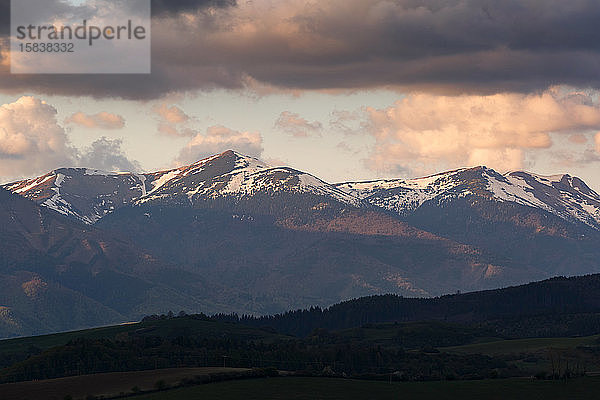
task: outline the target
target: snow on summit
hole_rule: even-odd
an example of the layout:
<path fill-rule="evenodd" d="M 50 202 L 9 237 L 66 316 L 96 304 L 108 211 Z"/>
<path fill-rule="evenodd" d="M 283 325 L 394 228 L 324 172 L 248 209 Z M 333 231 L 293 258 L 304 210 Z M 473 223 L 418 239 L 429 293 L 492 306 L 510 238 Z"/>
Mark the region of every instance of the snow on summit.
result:
<path fill-rule="evenodd" d="M 353 194 L 373 205 L 405 215 L 417 209 L 426 203 L 441 205 L 452 199 L 473 196 L 478 196 L 500 202 L 511 202 L 530 207 L 538 208 L 567 220 L 581 222 L 600 231 L 600 196 L 578 178 L 567 175 L 544 176 L 522 171 L 517 171 L 501 174 L 489 168 L 481 166 L 480 167 L 459 169 L 422 178 L 340 183 L 336 185 L 340 189 Z"/>
<path fill-rule="evenodd" d="M 125 205 L 140 204 L 156 201 L 181 203 L 184 198 L 186 203 L 193 204 L 198 201 L 222 197 L 239 198 L 264 193 L 273 194 L 278 192 L 301 193 L 310 193 L 321 196 L 326 196 L 346 204 L 357 205 L 361 202 L 355 197 L 309 174 L 298 171 L 288 167 L 273 167 L 257 159 L 232 151 L 229 151 L 197 161 L 193 164 L 168 170 L 140 174 L 128 173 L 115 173 L 83 168 L 64 168 L 38 178 L 3 185 L 7 189 L 31 199 L 44 206 L 88 224 L 93 224 L 106 215 Z"/>
<path fill-rule="evenodd" d="M 487 167 L 464 168 L 415 179 L 396 179 L 330 184 L 310 174 L 287 167 L 271 166 L 255 158 L 232 151 L 227 151 L 187 165 L 167 170 L 140 174 L 126 173 L 114 173 L 82 168 L 62 168 L 40 177 L 7 184 L 4 188 L 33 200 L 42 205 L 91 225 L 120 207 L 159 201 L 169 203 L 194 205 L 205 200 L 221 198 L 236 199 L 249 198 L 259 194 L 271 196 L 281 193 L 306 193 L 327 198 L 352 207 L 378 207 L 405 216 L 424 205 L 443 206 L 454 199 L 476 197 L 498 202 L 509 202 L 539 209 L 569 221 L 583 223 L 600 231 L 600 196 L 579 179 L 568 175 L 544 176 L 522 171 L 517 171 L 501 174 Z"/>

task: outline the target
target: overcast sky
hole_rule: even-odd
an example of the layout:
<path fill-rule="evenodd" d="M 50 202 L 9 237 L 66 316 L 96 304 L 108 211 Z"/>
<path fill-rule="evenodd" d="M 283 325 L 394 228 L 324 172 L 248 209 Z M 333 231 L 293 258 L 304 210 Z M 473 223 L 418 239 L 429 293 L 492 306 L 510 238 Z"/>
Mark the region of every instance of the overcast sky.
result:
<path fill-rule="evenodd" d="M 190 162 L 231 148 L 275 164 L 287 164 L 331 181 L 420 176 L 458 167 L 486 165 L 502 172 L 521 169 L 544 174 L 568 173 L 579 176 L 600 191 L 600 35 L 600 3 L 596 0 L 396 0 L 331 0 L 327 1 L 273 0 L 157 0 L 152 2 L 152 75 L 10 75 L 8 0 L 0 0 L 0 181 L 41 174 L 58 167 L 76 165 L 113 170 L 153 170 Z"/>

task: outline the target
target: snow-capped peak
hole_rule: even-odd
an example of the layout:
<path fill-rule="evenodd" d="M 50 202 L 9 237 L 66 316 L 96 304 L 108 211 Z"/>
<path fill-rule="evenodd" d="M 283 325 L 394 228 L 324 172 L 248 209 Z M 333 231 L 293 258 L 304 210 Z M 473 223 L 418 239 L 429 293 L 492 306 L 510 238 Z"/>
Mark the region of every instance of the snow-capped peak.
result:
<path fill-rule="evenodd" d="M 226 198 L 240 199 L 262 193 L 272 195 L 278 193 L 310 193 L 320 196 L 326 196 L 336 201 L 357 206 L 361 202 L 355 197 L 309 174 L 286 167 L 273 167 L 257 159 L 230 150 L 181 167 L 149 173 L 115 173 L 83 168 L 61 168 L 41 177 L 5 185 L 6 189 L 18 193 L 60 213 L 77 219 L 85 223 L 92 224 L 121 207 L 132 204 L 141 204 L 155 201 L 193 204 L 207 199 Z"/>
<path fill-rule="evenodd" d="M 7 184 L 4 188 L 36 201 L 40 204 L 86 223 L 94 223 L 120 207 L 157 201 L 191 205 L 220 198 L 237 201 L 261 194 L 272 196 L 279 194 L 308 193 L 358 208 L 367 204 L 406 215 L 425 205 L 443 206 L 456 199 L 474 196 L 497 202 L 509 202 L 540 209 L 569 221 L 580 222 L 600 230 L 600 196 L 578 178 L 568 175 L 545 176 L 523 171 L 514 171 L 502 174 L 486 167 L 464 168 L 413 179 L 396 179 L 341 183 L 332 185 L 310 174 L 287 167 L 273 167 L 257 159 L 232 151 L 227 151 L 185 166 L 157 172 L 139 174 L 129 173 L 115 173 L 83 168 L 62 168 L 40 177 Z"/>
<path fill-rule="evenodd" d="M 355 205 L 359 203 L 358 199 L 311 175 L 286 167 L 273 167 L 253 157 L 246 156 L 233 151 L 228 151 L 218 155 L 202 160 L 189 166 L 166 172 L 166 175 L 156 175 L 156 180 L 152 181 L 154 188 L 146 195 L 137 200 L 138 204 L 158 200 L 178 199 L 184 195 L 190 203 L 218 198 L 234 198 L 239 199 L 253 196 L 259 193 L 266 193 L 270 195 L 285 192 L 309 192 L 317 195 L 328 196 L 345 203 Z"/>
<path fill-rule="evenodd" d="M 567 175 L 559 175 L 545 176 L 522 171 L 514 171 L 502 174 L 483 166 L 471 168 L 464 168 L 421 178 L 340 183 L 336 185 L 340 189 L 353 194 L 374 205 L 405 215 L 414 211 L 426 203 L 442 205 L 453 199 L 471 196 L 478 196 L 500 202 L 512 202 L 526 206 L 538 208 L 570 221 L 578 221 L 600 230 L 600 196 L 578 178 Z"/>

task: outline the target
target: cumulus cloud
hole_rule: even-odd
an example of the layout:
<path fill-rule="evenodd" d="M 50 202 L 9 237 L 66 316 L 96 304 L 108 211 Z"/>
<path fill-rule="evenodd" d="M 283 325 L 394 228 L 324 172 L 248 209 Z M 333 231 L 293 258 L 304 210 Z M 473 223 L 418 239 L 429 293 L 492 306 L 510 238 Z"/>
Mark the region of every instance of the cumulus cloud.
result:
<path fill-rule="evenodd" d="M 523 168 L 528 151 L 549 148 L 552 144 L 550 133 L 571 133 L 600 128 L 600 105 L 593 102 L 591 97 L 582 95 L 565 95 L 554 89 L 540 94 L 531 95 L 515 94 L 500 94 L 484 96 L 468 95 L 451 97 L 426 94 L 412 94 L 397 102 L 394 106 L 382 110 L 367 108 L 370 130 L 375 140 L 374 149 L 367 162 L 368 167 L 374 170 L 419 173 L 469 165 L 484 165 L 504 171 Z"/>
<path fill-rule="evenodd" d="M 90 115 L 80 112 L 76 112 L 64 121 L 67 124 L 73 124 L 88 128 L 112 130 L 124 128 L 125 124 L 125 121 L 123 117 L 119 115 L 106 112 L 100 112 L 96 114 Z"/>
<path fill-rule="evenodd" d="M 262 136 L 256 132 L 244 132 L 236 131 L 220 125 L 209 127 L 205 133 L 199 133 L 191 139 L 189 143 L 183 148 L 175 161 L 179 164 L 187 164 L 192 163 L 206 157 L 226 151 L 231 149 L 250 156 L 259 157 L 263 151 L 262 142 Z"/>
<path fill-rule="evenodd" d="M 139 164 L 128 159 L 121 148 L 121 139 L 110 140 L 103 137 L 81 151 L 72 146 L 63 127 L 57 121 L 57 111 L 53 106 L 38 98 L 30 96 L 23 96 L 14 102 L 6 104 L 0 106 L 0 180 L 4 181 L 39 175 L 60 167 L 82 166 L 107 170 L 132 171 L 139 170 Z"/>
<path fill-rule="evenodd" d="M 0 177 L 20 177 L 54 168 L 61 165 L 69 165 L 76 153 L 75 149 L 71 147 L 63 127 L 59 125 L 56 118 L 57 110 L 46 102 L 34 97 L 25 96 L 12 103 L 0 105 Z"/>
<path fill-rule="evenodd" d="M 322 124 L 317 121 L 310 122 L 299 115 L 299 114 L 288 111 L 284 111 L 279 116 L 275 123 L 275 127 L 280 130 L 295 137 L 308 137 L 316 134 L 320 134 L 322 129 Z"/>
<path fill-rule="evenodd" d="M 10 76 L 6 67 L 0 73 L 0 86 L 3 91 L 31 91 L 67 95 L 118 96 L 126 98 L 155 98 L 174 91 L 209 90 L 215 88 L 239 89 L 254 85 L 291 90 L 363 89 L 385 87 L 423 91 L 488 94 L 511 91 L 521 93 L 545 89 L 552 84 L 600 88 L 600 75 L 596 72 L 600 59 L 600 31 L 596 28 L 600 15 L 600 2 L 593 0 L 566 1 L 562 0 L 507 0 L 503 1 L 475 0 L 396 0 L 334 0 L 323 2 L 301 0 L 205 1 L 174 1 L 160 0 L 154 14 L 152 46 L 153 62 L 151 75 Z"/>
<path fill-rule="evenodd" d="M 139 162 L 129 160 L 122 149 L 122 139 L 109 139 L 105 137 L 101 137 L 86 148 L 78 155 L 78 165 L 84 167 L 88 167 L 106 171 L 136 172 L 141 169 Z"/>

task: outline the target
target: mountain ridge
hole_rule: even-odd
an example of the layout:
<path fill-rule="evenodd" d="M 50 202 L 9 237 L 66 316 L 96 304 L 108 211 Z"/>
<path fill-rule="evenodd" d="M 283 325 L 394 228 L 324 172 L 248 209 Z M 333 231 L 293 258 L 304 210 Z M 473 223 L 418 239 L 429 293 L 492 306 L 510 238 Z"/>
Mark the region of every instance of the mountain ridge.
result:
<path fill-rule="evenodd" d="M 600 232 L 600 195 L 586 185 L 584 181 L 568 174 L 546 176 L 524 171 L 513 171 L 501 174 L 485 166 L 462 168 L 413 179 L 386 179 L 329 183 L 313 175 L 288 167 L 273 167 L 255 158 L 229 150 L 188 165 L 160 171 L 144 173 L 111 173 L 85 168 L 60 168 L 42 176 L 1 185 L 6 189 L 31 199 L 44 206 L 88 224 L 93 224 L 120 206 L 169 199 L 193 203 L 208 198 L 237 198 L 249 196 L 262 191 L 273 193 L 277 191 L 306 192 L 325 196 L 354 207 L 373 206 L 403 215 L 413 212 L 425 203 L 434 201 L 441 205 L 450 198 L 472 197 L 477 196 L 501 202 L 511 202 L 530 207 L 542 209 L 570 222 L 582 223 Z M 73 198 L 68 187 L 73 180 L 93 182 L 97 188 L 85 199 L 93 205 L 81 205 L 81 200 Z M 75 189 L 79 198 L 82 190 L 91 191 L 89 187 Z"/>
<path fill-rule="evenodd" d="M 86 168 L 61 168 L 39 177 L 19 181 L 2 185 L 5 189 L 30 199 L 41 205 L 88 224 L 93 224 L 119 207 L 130 204 L 139 204 L 170 198 L 176 201 L 193 203 L 201 198 L 234 197 L 252 196 L 256 191 L 265 190 L 272 193 L 277 191 L 308 192 L 326 196 L 330 196 L 343 203 L 358 206 L 358 200 L 313 175 L 288 167 L 272 167 L 255 158 L 242 155 L 230 150 L 223 153 L 206 158 L 186 166 L 149 173 L 107 173 Z M 81 203 L 81 194 L 83 190 L 92 191 L 83 199 L 93 203 L 91 207 Z M 68 187 L 75 180 L 74 197 Z M 94 182 L 96 189 L 90 188 L 84 181 Z"/>
<path fill-rule="evenodd" d="M 600 230 L 600 195 L 587 186 L 582 180 L 569 174 L 546 176 L 520 171 L 514 171 L 502 174 L 484 166 L 469 168 L 463 168 L 419 178 L 363 181 L 338 183 L 336 186 L 376 206 L 405 215 L 414 211 L 427 202 L 435 201 L 440 205 L 449 198 L 456 198 L 478 196 L 502 202 L 511 202 L 544 210 L 568 221 L 576 221 L 587 225 L 596 230 Z"/>

